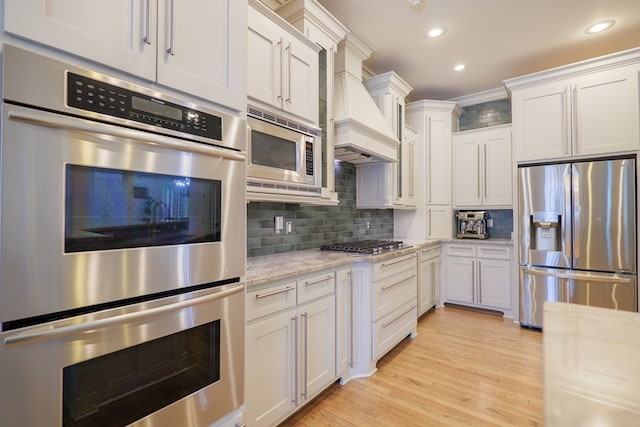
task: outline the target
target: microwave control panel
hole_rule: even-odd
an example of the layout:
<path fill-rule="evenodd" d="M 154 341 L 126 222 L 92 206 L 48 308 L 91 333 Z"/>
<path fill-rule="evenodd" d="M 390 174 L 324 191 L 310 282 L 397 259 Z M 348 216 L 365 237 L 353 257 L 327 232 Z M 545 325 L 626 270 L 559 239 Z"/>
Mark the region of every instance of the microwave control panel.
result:
<path fill-rule="evenodd" d="M 305 145 L 305 161 L 306 175 L 311 176 L 315 175 L 314 174 L 314 163 L 313 142 L 308 141 Z"/>
<path fill-rule="evenodd" d="M 67 77 L 67 105 L 84 110 L 154 126 L 195 135 L 220 141 L 222 140 L 222 118 L 202 111 L 189 108 L 164 100 L 91 78 L 68 72 Z"/>

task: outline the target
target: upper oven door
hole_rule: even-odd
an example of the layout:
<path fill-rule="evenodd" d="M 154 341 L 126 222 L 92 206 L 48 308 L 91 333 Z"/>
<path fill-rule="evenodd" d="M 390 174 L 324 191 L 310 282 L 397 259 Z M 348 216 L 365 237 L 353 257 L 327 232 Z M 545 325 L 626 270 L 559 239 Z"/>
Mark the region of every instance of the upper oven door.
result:
<path fill-rule="evenodd" d="M 313 143 L 313 138 L 297 132 L 260 120 L 248 117 L 249 133 L 248 153 L 249 159 L 247 173 L 251 177 L 304 184 L 307 183 L 306 170 L 306 142 Z"/>
<path fill-rule="evenodd" d="M 115 126 L 3 104 L 1 165 L 0 321 L 4 322 L 243 276 L 245 269 L 245 158 L 243 153 Z"/>

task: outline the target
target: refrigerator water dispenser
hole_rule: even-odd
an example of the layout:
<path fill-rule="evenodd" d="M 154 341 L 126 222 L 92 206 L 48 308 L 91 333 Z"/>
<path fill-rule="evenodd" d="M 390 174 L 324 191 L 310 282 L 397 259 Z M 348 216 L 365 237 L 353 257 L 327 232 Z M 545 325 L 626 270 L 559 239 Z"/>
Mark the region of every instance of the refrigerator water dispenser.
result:
<path fill-rule="evenodd" d="M 555 212 L 535 212 L 530 215 L 531 236 L 535 236 L 531 244 L 531 249 L 546 251 L 558 251 L 562 250 L 561 227 L 561 223 L 562 215 Z"/>

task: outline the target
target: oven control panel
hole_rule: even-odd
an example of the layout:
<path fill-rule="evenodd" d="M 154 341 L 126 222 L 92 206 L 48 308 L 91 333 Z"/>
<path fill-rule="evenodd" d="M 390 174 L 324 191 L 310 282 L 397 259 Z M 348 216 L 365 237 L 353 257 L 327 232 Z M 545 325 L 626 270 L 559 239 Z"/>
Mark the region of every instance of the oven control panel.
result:
<path fill-rule="evenodd" d="M 222 118 L 202 111 L 189 108 L 164 100 L 70 72 L 67 72 L 67 105 L 84 110 L 124 119 L 221 141 L 222 137 Z"/>

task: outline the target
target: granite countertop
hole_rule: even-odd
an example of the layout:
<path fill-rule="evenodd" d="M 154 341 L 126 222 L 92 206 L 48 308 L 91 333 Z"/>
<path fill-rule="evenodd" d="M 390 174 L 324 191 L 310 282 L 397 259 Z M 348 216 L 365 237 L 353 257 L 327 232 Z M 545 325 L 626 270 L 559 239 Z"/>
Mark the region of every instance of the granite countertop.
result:
<path fill-rule="evenodd" d="M 436 245 L 441 243 L 442 239 L 434 239 L 430 240 L 403 240 L 408 247 L 376 255 L 357 254 L 344 252 L 323 251 L 315 249 L 254 257 L 247 258 L 246 281 L 247 287 L 255 286 L 266 283 L 285 279 L 328 269 L 335 269 L 359 262 L 378 262 L 416 252 L 422 248 Z"/>

